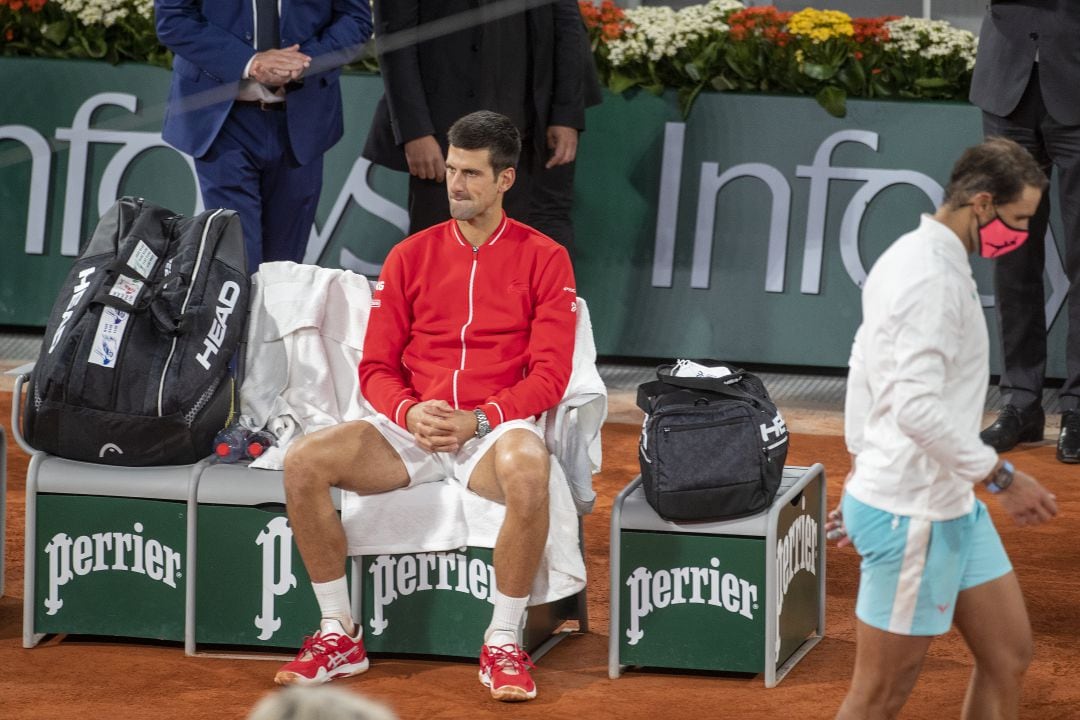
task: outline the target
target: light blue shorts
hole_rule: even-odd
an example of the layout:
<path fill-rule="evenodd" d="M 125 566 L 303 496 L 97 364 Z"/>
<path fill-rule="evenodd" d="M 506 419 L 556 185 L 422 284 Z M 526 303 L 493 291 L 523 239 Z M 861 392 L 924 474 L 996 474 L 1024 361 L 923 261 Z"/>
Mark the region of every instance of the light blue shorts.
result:
<path fill-rule="evenodd" d="M 1011 571 L 1012 567 L 984 503 L 977 500 L 973 511 L 965 516 L 945 521 L 930 521 L 896 515 L 865 504 L 845 493 L 842 510 L 845 526 L 854 546 L 861 556 L 860 580 L 856 610 L 857 617 L 866 624 L 894 634 L 917 636 L 941 635 L 950 629 L 959 592 L 1003 576 Z"/>

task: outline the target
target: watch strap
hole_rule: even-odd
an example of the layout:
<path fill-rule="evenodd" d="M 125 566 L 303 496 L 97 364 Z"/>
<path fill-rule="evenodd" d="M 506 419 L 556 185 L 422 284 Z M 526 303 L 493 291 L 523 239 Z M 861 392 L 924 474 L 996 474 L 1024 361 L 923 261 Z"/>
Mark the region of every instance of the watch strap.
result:
<path fill-rule="evenodd" d="M 995 494 L 999 493 L 1005 490 L 1012 484 L 1014 477 L 1015 469 L 1010 461 L 1004 460 L 992 475 L 983 483 L 990 493 Z"/>

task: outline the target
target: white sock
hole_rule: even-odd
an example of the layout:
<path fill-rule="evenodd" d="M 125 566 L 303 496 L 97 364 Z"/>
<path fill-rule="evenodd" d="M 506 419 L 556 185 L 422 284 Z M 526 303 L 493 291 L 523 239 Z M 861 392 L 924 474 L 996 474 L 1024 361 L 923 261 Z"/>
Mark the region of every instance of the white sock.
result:
<path fill-rule="evenodd" d="M 519 645 L 521 641 L 520 636 L 528 601 L 529 595 L 522 597 L 512 597 L 504 595 L 496 588 L 494 592 L 494 608 L 492 621 L 485 633 L 485 644 L 492 646 Z"/>
<path fill-rule="evenodd" d="M 345 575 L 337 579 L 323 583 L 311 583 L 320 609 L 322 620 L 321 631 L 327 634 L 338 633 L 339 629 L 331 625 L 328 629 L 326 625 L 331 621 L 336 622 L 345 633 L 354 637 L 359 634 L 361 628 L 353 622 L 351 611 L 349 592 Z"/>

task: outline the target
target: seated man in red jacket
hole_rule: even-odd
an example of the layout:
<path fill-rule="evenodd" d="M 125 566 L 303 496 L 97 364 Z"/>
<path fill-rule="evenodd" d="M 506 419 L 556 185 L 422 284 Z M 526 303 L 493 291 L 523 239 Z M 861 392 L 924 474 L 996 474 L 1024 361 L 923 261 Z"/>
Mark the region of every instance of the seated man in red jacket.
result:
<path fill-rule="evenodd" d="M 389 252 L 374 294 L 359 373 L 362 394 L 380 414 L 305 436 L 290 449 L 284 465 L 288 516 L 323 615 L 320 630 L 276 676 L 278 684 L 312 684 L 365 671 L 368 666 L 360 625 L 352 619 L 345 577 L 346 537 L 328 491 L 333 487 L 365 494 L 381 493 L 425 482 L 458 481 L 477 494 L 505 505 L 505 518 L 494 549 L 496 584 L 493 618 L 482 642 L 480 679 L 496 699 L 513 702 L 535 698 L 536 688 L 528 673 L 529 659 L 520 646 L 520 631 L 529 594 L 547 539 L 549 458 L 537 416 L 559 403 L 569 380 L 575 336 L 576 289 L 568 252 L 548 237 L 504 215 L 502 198 L 513 183 L 521 139 L 509 118 L 483 110 L 461 118 L 450 128 L 446 179 L 452 219 L 407 238 Z"/>

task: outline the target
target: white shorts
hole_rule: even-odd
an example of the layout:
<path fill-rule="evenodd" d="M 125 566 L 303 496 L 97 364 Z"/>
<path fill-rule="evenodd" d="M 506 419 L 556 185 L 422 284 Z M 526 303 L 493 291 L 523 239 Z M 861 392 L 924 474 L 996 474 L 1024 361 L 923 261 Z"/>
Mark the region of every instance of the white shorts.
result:
<path fill-rule="evenodd" d="M 466 488 L 473 471 L 480 460 L 502 435 L 514 429 L 523 429 L 533 432 L 540 440 L 544 440 L 542 427 L 535 421 L 519 419 L 501 423 L 483 438 L 472 438 L 466 441 L 457 453 L 429 452 L 418 445 L 413 435 L 383 414 L 361 418 L 375 427 L 402 459 L 410 479 L 409 486 L 444 480 L 453 480 Z"/>

